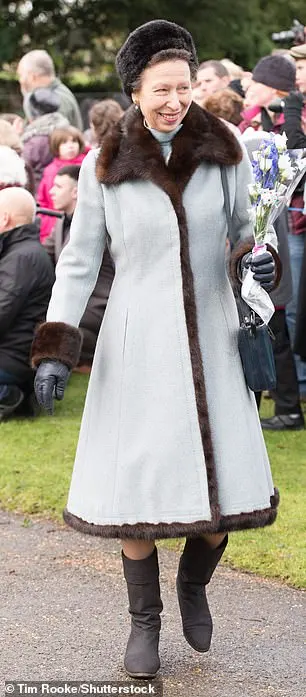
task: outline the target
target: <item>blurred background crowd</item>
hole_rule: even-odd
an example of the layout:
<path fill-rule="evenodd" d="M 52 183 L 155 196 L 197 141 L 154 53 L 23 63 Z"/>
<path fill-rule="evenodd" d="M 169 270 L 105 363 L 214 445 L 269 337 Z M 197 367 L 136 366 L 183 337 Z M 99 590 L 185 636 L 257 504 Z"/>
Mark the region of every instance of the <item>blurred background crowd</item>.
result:
<path fill-rule="evenodd" d="M 37 410 L 33 389 L 33 372 L 28 361 L 36 324 L 44 320 L 51 293 L 56 265 L 62 249 L 69 239 L 70 226 L 77 199 L 78 180 L 81 163 L 89 150 L 101 146 L 106 135 L 131 104 L 119 91 L 83 97 L 74 94 L 60 77 L 51 54 L 44 48 L 21 51 L 18 60 L 13 61 L 19 92 L 3 99 L 0 105 L 0 420 L 16 416 L 36 416 Z M 197 104 L 225 121 L 247 148 L 250 157 L 266 132 L 286 133 L 288 149 L 306 149 L 306 31 L 304 25 L 296 22 L 283 38 L 290 44 L 288 48 L 273 50 L 246 67 L 229 60 L 230 51 L 218 58 L 206 56 L 200 64 L 196 81 L 193 85 L 193 99 Z M 302 403 L 306 401 L 306 190 L 304 177 L 294 192 L 288 210 L 280 216 L 275 225 L 283 268 L 281 284 L 272 296 L 276 311 L 270 323 L 274 336 L 273 347 L 277 376 L 276 390 L 263 396 L 275 400 L 274 417 L 262 420 L 262 428 L 276 430 L 305 428 Z M 113 262 L 107 248 L 96 285 L 80 324 L 84 336 L 78 371 L 90 372 L 96 341 L 105 310 L 114 274 Z M 11 77 L 11 62 L 7 70 Z"/>

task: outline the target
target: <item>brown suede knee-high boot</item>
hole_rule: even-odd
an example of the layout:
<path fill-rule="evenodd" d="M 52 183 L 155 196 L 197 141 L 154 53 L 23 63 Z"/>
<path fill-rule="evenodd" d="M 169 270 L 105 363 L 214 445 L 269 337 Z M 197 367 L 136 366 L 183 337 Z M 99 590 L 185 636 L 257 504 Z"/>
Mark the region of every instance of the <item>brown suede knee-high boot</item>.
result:
<path fill-rule="evenodd" d="M 158 652 L 159 636 L 161 624 L 160 616 L 163 606 L 160 596 L 159 573 L 157 551 L 156 546 L 150 556 L 141 560 L 133 560 L 126 557 L 122 550 L 122 557 L 124 573 L 127 585 L 129 602 L 129 611 L 131 615 L 131 631 L 126 650 L 124 664 L 127 673 L 132 677 L 151 678 L 155 676 L 160 666 L 160 662 Z"/>
<path fill-rule="evenodd" d="M 217 548 L 211 548 L 204 538 L 187 538 L 179 564 L 177 579 L 177 592 L 182 621 L 184 637 L 193 649 L 199 652 L 205 652 L 209 650 L 211 641 L 213 625 L 206 596 L 206 586 L 209 582 L 216 567 L 227 545 L 228 539 L 227 535 Z"/>

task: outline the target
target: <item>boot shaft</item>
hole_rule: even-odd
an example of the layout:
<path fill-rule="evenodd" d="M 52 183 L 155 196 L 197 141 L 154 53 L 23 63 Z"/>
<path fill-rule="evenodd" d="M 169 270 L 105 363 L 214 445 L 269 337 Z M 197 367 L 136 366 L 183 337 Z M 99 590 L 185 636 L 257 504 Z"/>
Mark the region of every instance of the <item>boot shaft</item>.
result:
<path fill-rule="evenodd" d="M 129 612 L 131 616 L 131 631 L 127 646 L 124 663 L 126 670 L 131 677 L 155 677 L 160 665 L 158 650 L 161 621 L 160 616 L 163 606 L 160 596 L 159 573 L 157 551 L 155 547 L 151 555 L 143 560 L 131 560 L 122 553 L 123 568 L 127 586 L 129 602 Z"/>
<path fill-rule="evenodd" d="M 127 585 L 129 604 L 129 612 L 132 617 L 132 622 L 135 626 L 142 627 L 149 626 L 160 627 L 161 622 L 159 616 L 163 608 L 163 604 L 160 596 L 159 573 L 157 550 L 156 546 L 150 556 L 144 559 L 138 560 L 134 560 L 127 558 L 122 550 L 122 557 L 124 574 Z"/>
<path fill-rule="evenodd" d="M 187 538 L 182 555 L 180 559 L 179 570 L 183 580 L 196 584 L 207 585 L 211 579 L 212 575 L 222 556 L 226 548 L 228 541 L 228 535 L 226 535 L 221 544 L 216 548 L 212 548 L 203 537 L 195 538 Z"/>

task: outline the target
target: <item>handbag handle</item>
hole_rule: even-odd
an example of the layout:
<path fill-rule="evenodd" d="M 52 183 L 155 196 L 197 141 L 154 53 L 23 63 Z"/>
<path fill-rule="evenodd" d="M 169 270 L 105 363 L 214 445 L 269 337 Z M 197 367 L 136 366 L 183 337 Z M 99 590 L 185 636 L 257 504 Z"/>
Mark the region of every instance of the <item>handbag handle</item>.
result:
<path fill-rule="evenodd" d="M 224 201 L 224 205 L 227 223 L 228 233 L 228 238 L 230 242 L 231 248 L 233 248 L 235 244 L 238 240 L 238 236 L 234 234 L 233 224 L 231 212 L 230 207 L 230 201 L 228 181 L 225 166 L 222 165 L 220 168 L 221 172 L 221 179 L 223 191 Z"/>

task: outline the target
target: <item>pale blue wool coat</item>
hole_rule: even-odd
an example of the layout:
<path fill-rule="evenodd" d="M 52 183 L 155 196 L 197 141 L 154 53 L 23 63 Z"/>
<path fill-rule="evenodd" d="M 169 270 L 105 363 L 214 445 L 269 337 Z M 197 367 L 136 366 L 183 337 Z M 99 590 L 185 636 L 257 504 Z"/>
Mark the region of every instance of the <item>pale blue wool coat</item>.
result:
<path fill-rule="evenodd" d="M 65 517 L 70 525 L 86 532 L 112 537 L 152 538 L 179 536 L 268 525 L 275 520 L 278 498 L 274 487 L 254 396 L 246 386 L 237 345 L 238 318 L 235 301 L 225 265 L 226 221 L 219 165 L 226 164 L 234 228 L 242 243 L 241 254 L 246 250 L 245 239 L 252 237 L 247 186 L 251 178 L 250 163 L 235 137 L 219 120 L 192 104 L 180 131 L 174 136 L 171 156 L 166 167 L 159 143 L 143 125 L 141 117 L 131 108 L 100 151 L 89 152 L 81 168 L 77 203 L 68 244 L 61 254 L 47 318 L 51 339 L 54 323 L 64 322 L 64 331 L 77 327 L 97 278 L 104 248 L 107 243 L 117 269 L 98 340 L 86 400 Z M 44 356 L 55 357 L 46 345 Z"/>

